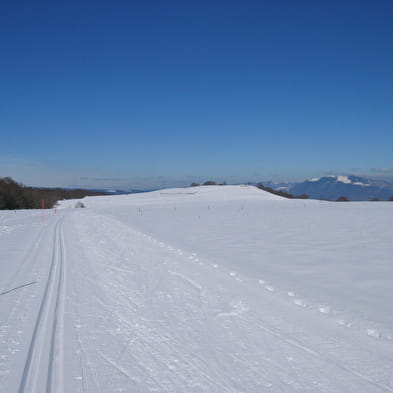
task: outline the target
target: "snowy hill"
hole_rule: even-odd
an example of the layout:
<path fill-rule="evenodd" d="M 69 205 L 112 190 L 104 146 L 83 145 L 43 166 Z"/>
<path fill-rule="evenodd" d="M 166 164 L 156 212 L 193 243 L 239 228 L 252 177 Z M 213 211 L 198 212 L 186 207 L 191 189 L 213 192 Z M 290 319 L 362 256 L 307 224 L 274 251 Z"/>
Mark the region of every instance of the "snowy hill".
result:
<path fill-rule="evenodd" d="M 85 209 L 74 209 L 76 201 L 63 201 L 57 212 L 24 211 L 0 213 L 0 392 L 66 392 L 103 393 L 109 392 L 206 393 L 359 392 L 372 393 L 393 392 L 393 317 L 391 295 L 393 285 L 392 202 L 329 203 L 312 200 L 287 200 L 252 187 L 236 186 L 203 186 L 190 188 L 162 190 L 143 194 L 91 197 L 83 198 Z"/>
<path fill-rule="evenodd" d="M 247 200 L 253 199 L 258 200 L 279 200 L 283 198 L 259 189 L 253 186 L 239 185 L 228 185 L 224 186 L 200 186 L 184 188 L 178 188 L 159 190 L 146 193 L 141 193 L 137 195 L 127 195 L 119 197 L 115 199 L 105 197 L 101 198 L 90 198 L 94 207 L 103 203 L 112 203 L 116 204 L 123 203 L 134 203 L 139 200 L 143 200 L 143 203 L 156 202 L 170 203 L 174 201 L 180 203 L 186 202 L 207 201 L 213 202 L 217 201 L 238 200 L 244 199 Z"/>

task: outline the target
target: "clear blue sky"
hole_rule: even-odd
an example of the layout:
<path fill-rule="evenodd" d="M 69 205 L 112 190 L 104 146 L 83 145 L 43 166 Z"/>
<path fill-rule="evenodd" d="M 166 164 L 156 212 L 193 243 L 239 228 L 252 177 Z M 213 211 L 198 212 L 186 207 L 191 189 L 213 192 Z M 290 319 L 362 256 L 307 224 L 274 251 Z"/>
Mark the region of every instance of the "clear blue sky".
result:
<path fill-rule="evenodd" d="M 392 174 L 393 160 L 393 6 L 392 0 L 348 1 L 259 1 L 255 0 L 223 1 L 35 1 L 26 2 L 0 1 L 0 176 L 10 175 L 26 184 L 54 186 L 84 185 L 102 187 L 125 185 L 140 187 L 186 184 L 194 180 L 210 178 L 232 182 L 278 179 L 299 180 L 328 173 L 357 173 Z"/>

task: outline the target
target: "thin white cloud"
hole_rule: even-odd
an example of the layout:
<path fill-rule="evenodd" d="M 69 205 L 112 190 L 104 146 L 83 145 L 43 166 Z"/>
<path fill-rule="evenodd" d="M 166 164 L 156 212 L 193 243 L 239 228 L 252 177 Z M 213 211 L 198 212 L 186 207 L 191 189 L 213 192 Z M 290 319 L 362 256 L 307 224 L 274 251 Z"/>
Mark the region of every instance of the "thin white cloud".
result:
<path fill-rule="evenodd" d="M 393 171 L 391 168 L 387 168 L 385 167 L 383 168 L 371 168 L 371 171 L 376 173 L 385 174 L 392 173 Z"/>

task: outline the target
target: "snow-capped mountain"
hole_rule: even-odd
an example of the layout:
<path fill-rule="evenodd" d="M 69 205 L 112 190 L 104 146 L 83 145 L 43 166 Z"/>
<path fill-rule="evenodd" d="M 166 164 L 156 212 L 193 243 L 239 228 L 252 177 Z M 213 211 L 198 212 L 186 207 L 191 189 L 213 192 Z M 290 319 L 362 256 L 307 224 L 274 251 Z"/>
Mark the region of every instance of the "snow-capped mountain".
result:
<path fill-rule="evenodd" d="M 311 198 L 316 199 L 324 199 L 335 200 L 340 197 L 343 196 L 353 201 L 366 201 L 376 198 L 380 200 L 389 200 L 393 195 L 393 184 L 383 180 L 370 179 L 353 175 L 349 176 L 340 175 L 336 176 L 329 176 L 310 179 L 302 183 L 298 183 L 289 189 L 289 192 L 295 195 L 306 194 Z"/>

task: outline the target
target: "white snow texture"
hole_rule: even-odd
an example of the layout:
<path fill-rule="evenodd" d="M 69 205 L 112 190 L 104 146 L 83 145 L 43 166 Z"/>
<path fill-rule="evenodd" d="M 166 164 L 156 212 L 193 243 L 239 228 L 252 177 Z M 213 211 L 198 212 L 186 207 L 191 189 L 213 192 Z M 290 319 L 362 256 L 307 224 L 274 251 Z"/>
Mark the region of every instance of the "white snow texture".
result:
<path fill-rule="evenodd" d="M 393 392 L 393 312 L 392 305 L 393 273 L 393 202 L 332 203 L 308 200 L 288 200 L 248 186 L 205 186 L 128 195 L 83 198 L 84 209 L 73 209 L 77 201 L 63 201 L 57 212 L 46 210 L 43 219 L 40 211 L 0 211 L 0 393 L 110 393 L 114 392 L 201 393 L 319 393 L 374 393 Z"/>

